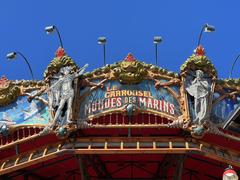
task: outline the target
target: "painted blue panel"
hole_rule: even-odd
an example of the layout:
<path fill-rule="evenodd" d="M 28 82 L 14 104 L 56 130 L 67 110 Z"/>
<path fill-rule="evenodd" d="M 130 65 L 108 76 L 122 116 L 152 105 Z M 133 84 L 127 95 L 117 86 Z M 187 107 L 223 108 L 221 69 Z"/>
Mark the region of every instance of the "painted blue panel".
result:
<path fill-rule="evenodd" d="M 235 111 L 239 106 L 240 104 L 240 96 L 238 96 L 234 99 L 230 98 L 226 98 L 222 100 L 217 104 L 213 107 L 212 112 L 212 116 L 215 117 L 211 119 L 213 119 L 215 123 L 221 123 L 227 120 Z"/>
<path fill-rule="evenodd" d="M 11 125 L 23 125 L 48 124 L 49 120 L 48 107 L 41 102 L 37 100 L 33 100 L 30 104 L 27 100 L 27 96 L 21 96 L 19 97 L 18 97 L 17 101 L 7 106 L 3 107 L 0 108 L 0 123 L 5 123 Z M 42 98 L 47 99 L 47 95 L 43 95 Z"/>

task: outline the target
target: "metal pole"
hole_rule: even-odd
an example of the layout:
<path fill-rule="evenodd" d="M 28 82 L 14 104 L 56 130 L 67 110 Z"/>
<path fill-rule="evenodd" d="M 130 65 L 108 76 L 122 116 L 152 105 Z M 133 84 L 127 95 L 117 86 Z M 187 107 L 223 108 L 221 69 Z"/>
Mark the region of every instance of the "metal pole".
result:
<path fill-rule="evenodd" d="M 156 42 L 155 47 L 155 53 L 156 63 L 156 67 L 158 64 L 158 44 Z"/>
<path fill-rule="evenodd" d="M 240 56 L 240 53 L 236 58 L 231 68 L 230 75 L 229 73 L 229 78 L 231 78 L 233 69 L 236 63 Z"/>
<path fill-rule="evenodd" d="M 104 67 L 106 64 L 106 48 L 104 43 L 103 45 L 104 57 Z"/>
<path fill-rule="evenodd" d="M 201 30 L 200 34 L 199 35 L 197 47 L 199 46 L 201 41 L 202 35 L 203 32 L 205 27 L 207 26 L 205 25 L 204 25 Z"/>
<path fill-rule="evenodd" d="M 131 137 L 131 128 L 128 128 L 128 137 Z"/>
<path fill-rule="evenodd" d="M 24 180 L 28 180 L 29 178 L 28 179 L 28 174 L 25 174 L 24 176 Z"/>
<path fill-rule="evenodd" d="M 33 81 L 34 79 L 33 72 L 29 62 L 25 56 L 20 52 L 15 52 L 18 54 L 22 57 L 27 64 L 31 74 Z"/>
<path fill-rule="evenodd" d="M 77 155 L 77 158 L 79 162 L 79 166 L 81 177 L 82 180 L 89 180 L 89 176 L 88 178 L 86 167 L 84 163 L 81 155 Z"/>
<path fill-rule="evenodd" d="M 178 155 L 177 163 L 176 164 L 176 168 L 174 176 L 174 180 L 181 180 L 182 178 L 182 174 L 184 170 L 184 163 L 186 156 L 186 154 L 182 155 Z"/>
<path fill-rule="evenodd" d="M 60 34 L 60 33 L 55 25 L 54 28 L 56 31 L 57 32 L 60 43 L 60 45 L 63 49 L 63 45 L 62 40 Z"/>

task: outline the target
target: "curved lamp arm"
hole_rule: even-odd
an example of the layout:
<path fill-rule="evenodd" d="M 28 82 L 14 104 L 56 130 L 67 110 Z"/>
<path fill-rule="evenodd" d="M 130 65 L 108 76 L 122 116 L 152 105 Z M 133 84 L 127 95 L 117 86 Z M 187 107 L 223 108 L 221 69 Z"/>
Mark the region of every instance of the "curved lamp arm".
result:
<path fill-rule="evenodd" d="M 200 45 L 202 37 L 203 32 L 211 32 L 215 31 L 215 27 L 211 25 L 207 24 L 205 24 L 202 28 L 200 34 L 199 35 L 197 47 Z"/>
<path fill-rule="evenodd" d="M 63 48 L 62 38 L 61 37 L 60 33 L 58 29 L 55 25 L 51 25 L 53 26 L 49 26 L 45 27 L 45 30 L 47 34 L 50 34 L 54 32 L 55 30 L 57 32 L 59 41 L 60 43 L 60 47 Z"/>
<path fill-rule="evenodd" d="M 8 54 L 7 53 L 7 57 L 6 55 L 7 59 L 15 59 L 17 54 L 19 54 L 24 60 L 26 64 L 27 64 L 31 74 L 32 80 L 34 80 L 34 77 L 32 69 L 28 60 L 27 59 L 21 52 L 17 51 L 16 52 L 12 52 Z"/>
<path fill-rule="evenodd" d="M 231 70 L 229 76 L 229 78 L 231 78 L 233 70 L 234 67 L 236 63 L 240 56 L 240 53 L 236 58 L 233 64 L 232 65 Z"/>
<path fill-rule="evenodd" d="M 59 31 L 55 25 L 54 28 L 56 31 L 57 32 L 60 43 L 60 45 L 63 49 L 63 45 L 61 36 Z"/>

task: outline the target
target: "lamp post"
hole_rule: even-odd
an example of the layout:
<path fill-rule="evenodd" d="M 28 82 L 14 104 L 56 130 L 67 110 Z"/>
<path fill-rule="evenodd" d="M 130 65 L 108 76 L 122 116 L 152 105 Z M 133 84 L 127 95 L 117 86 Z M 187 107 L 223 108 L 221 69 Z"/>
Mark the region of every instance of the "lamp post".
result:
<path fill-rule="evenodd" d="M 54 25 L 50 26 L 45 27 L 45 30 L 47 34 L 51 34 L 55 32 L 56 31 L 57 32 L 60 43 L 60 47 L 64 48 L 63 47 L 63 45 L 60 33 L 56 26 Z"/>
<path fill-rule="evenodd" d="M 24 60 L 28 66 L 29 69 L 32 77 L 32 80 L 34 80 L 33 72 L 29 62 L 25 56 L 20 52 L 16 51 L 18 52 L 11 52 L 6 55 L 6 58 L 10 60 L 12 60 L 16 59 L 17 55 L 20 55 Z"/>
<path fill-rule="evenodd" d="M 229 167 L 224 170 L 226 171 L 224 171 L 222 180 L 238 180 L 238 176 L 236 172 L 236 170 L 235 172 L 231 165 L 229 165 Z"/>
<path fill-rule="evenodd" d="M 199 35 L 197 47 L 200 45 L 202 37 L 203 32 L 214 32 L 215 31 L 215 27 L 211 25 L 207 24 L 206 24 L 202 27 L 201 31 Z"/>
<path fill-rule="evenodd" d="M 229 76 L 230 79 L 232 76 L 233 69 L 236 63 L 240 56 L 240 53 L 236 58 L 233 64 L 232 65 L 231 70 Z"/>
<path fill-rule="evenodd" d="M 106 44 L 106 37 L 99 37 L 98 39 L 98 43 L 99 45 L 103 45 L 103 53 L 104 63 L 104 67 L 106 64 L 106 46 L 105 48 Z"/>
<path fill-rule="evenodd" d="M 158 44 L 162 42 L 162 37 L 160 36 L 155 36 L 153 42 L 155 45 L 155 57 L 156 65 L 158 65 Z"/>

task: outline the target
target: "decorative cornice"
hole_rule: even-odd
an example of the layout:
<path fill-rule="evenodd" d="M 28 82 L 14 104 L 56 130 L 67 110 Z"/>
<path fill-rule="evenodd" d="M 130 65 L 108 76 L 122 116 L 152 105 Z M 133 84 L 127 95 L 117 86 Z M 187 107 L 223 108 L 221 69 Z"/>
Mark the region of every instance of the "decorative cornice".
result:
<path fill-rule="evenodd" d="M 85 77 L 91 80 L 96 79 L 107 78 L 112 80 L 114 79 L 118 79 L 121 83 L 126 84 L 133 84 L 140 83 L 142 80 L 147 79 L 154 79 L 163 78 L 169 80 L 173 78 L 179 78 L 179 74 L 169 71 L 166 70 L 151 64 L 147 64 L 136 59 L 135 59 L 133 55 L 129 53 L 125 59 L 116 63 L 99 68 L 89 73 L 85 73 Z"/>
<path fill-rule="evenodd" d="M 8 80 L 4 75 L 1 79 L 0 77 L 0 106 L 4 106 L 8 105 L 13 102 L 17 100 L 18 97 L 34 90 L 40 89 L 46 85 L 44 81 L 23 80 L 19 80 L 13 81 Z"/>

